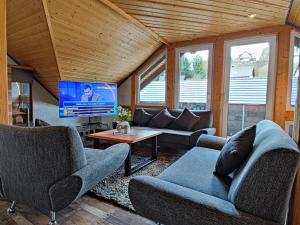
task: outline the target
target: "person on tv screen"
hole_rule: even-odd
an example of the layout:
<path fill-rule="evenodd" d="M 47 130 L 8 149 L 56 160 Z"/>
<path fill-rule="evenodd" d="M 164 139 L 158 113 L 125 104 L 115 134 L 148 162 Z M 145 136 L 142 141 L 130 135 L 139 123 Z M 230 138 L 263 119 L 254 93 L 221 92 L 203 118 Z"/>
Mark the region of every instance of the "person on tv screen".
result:
<path fill-rule="evenodd" d="M 100 101 L 100 95 L 94 92 L 94 91 L 90 85 L 85 85 L 84 88 L 84 93 L 81 97 L 81 101 Z"/>

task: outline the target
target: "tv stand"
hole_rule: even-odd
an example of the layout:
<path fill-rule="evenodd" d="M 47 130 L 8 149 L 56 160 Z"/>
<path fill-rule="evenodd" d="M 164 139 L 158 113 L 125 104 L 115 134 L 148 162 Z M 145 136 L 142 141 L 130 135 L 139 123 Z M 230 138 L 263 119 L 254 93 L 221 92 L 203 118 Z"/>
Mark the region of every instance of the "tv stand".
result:
<path fill-rule="evenodd" d="M 85 147 L 92 147 L 92 145 L 93 144 L 89 143 L 89 140 L 87 136 L 90 134 L 102 131 L 108 130 L 110 129 L 110 125 L 108 123 L 98 122 L 93 122 L 90 116 L 88 122 L 89 123 L 83 123 L 77 126 L 76 127 L 76 128 L 80 135 L 82 139 L 83 143 Z"/>
<path fill-rule="evenodd" d="M 82 124 L 82 126 L 87 126 L 88 125 L 93 126 L 91 125 L 105 126 L 107 130 L 109 128 L 109 124 L 107 123 L 103 123 L 99 121 L 100 122 L 93 122 L 92 119 L 94 117 L 88 117 L 88 123 L 86 124 Z"/>

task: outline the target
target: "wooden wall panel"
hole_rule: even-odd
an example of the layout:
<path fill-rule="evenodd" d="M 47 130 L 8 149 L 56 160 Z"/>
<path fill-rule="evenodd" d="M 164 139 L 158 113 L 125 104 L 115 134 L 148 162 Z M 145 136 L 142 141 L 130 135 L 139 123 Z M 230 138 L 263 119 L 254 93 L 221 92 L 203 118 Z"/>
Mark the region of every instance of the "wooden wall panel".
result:
<path fill-rule="evenodd" d="M 0 81 L 1 79 L 0 86 L 0 123 L 8 124 L 9 122 L 9 111 L 8 92 L 8 83 L 7 62 L 7 49 L 6 28 L 6 0 L 0 0 Z"/>
<path fill-rule="evenodd" d="M 175 106 L 175 92 L 172 90 L 175 90 L 175 76 L 174 78 L 175 70 L 175 65 L 174 60 L 176 56 L 175 55 L 175 49 L 170 46 L 168 46 L 167 51 L 167 88 L 166 93 L 167 97 L 166 100 L 166 104 L 168 108 L 174 108 Z"/>
<path fill-rule="evenodd" d="M 9 0 L 7 3 L 7 18 L 8 52 L 16 61 L 22 65 L 32 66 L 37 72 L 37 77 L 41 83 L 49 89 L 52 93 L 57 94 L 57 82 L 60 78 L 58 67 L 52 42 L 47 23 L 47 21 L 43 6 L 42 1 L 32 0 Z"/>
<path fill-rule="evenodd" d="M 49 15 L 55 41 L 57 56 L 61 71 L 61 78 L 65 80 L 72 80 L 112 82 L 118 82 L 122 80 L 131 73 L 157 49 L 162 43 L 154 36 L 135 24 L 127 18 L 117 12 L 109 6 L 98 0 L 89 0 L 85 1 L 77 0 L 46 0 Z"/>
<path fill-rule="evenodd" d="M 290 37 L 291 29 L 292 28 L 288 27 L 287 28 L 280 31 L 279 30 L 277 44 L 278 48 L 277 61 L 277 72 L 276 81 L 275 100 L 274 121 L 277 123 L 283 128 L 285 127 L 286 105 L 287 98 L 286 95 L 288 86 L 289 70 L 289 65 Z"/>
<path fill-rule="evenodd" d="M 244 30 L 251 30 L 262 27 L 285 24 L 285 20 L 289 9 L 290 0 L 275 0 L 261 1 L 257 0 L 245 1 L 234 0 L 230 1 L 226 1 L 212 0 L 213 1 L 199 0 L 184 1 L 178 0 L 111 0 L 126 12 L 136 18 L 160 36 L 170 42 L 174 42 L 216 35 Z M 256 17 L 252 19 L 247 16 L 251 14 L 256 14 Z"/>

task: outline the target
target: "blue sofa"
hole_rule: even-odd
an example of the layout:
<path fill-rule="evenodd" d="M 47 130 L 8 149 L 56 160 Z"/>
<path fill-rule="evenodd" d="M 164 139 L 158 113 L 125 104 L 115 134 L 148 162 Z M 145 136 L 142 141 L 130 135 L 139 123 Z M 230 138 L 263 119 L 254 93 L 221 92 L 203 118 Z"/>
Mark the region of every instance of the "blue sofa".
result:
<path fill-rule="evenodd" d="M 293 140 L 275 123 L 266 120 L 258 123 L 253 151 L 247 162 L 237 171 L 233 174 L 232 181 L 218 178 L 213 173 L 220 151 L 226 140 L 222 138 L 206 135 L 200 136 L 197 146 L 189 151 L 157 177 L 143 176 L 137 176 L 130 181 L 129 188 L 129 195 L 134 207 L 139 214 L 160 223 L 167 225 L 271 225 L 281 225 L 285 224 L 290 196 L 299 161 L 299 149 Z"/>

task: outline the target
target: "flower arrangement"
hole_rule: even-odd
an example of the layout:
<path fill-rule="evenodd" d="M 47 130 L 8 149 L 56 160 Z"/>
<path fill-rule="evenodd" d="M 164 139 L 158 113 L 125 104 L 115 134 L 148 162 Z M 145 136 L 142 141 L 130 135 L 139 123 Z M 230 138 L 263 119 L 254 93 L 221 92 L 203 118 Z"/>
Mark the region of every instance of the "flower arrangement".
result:
<path fill-rule="evenodd" d="M 130 110 L 126 109 L 121 106 L 119 106 L 117 107 L 118 115 L 116 119 L 116 122 L 122 122 L 127 121 L 125 122 L 131 121 L 132 117 L 132 114 Z"/>

